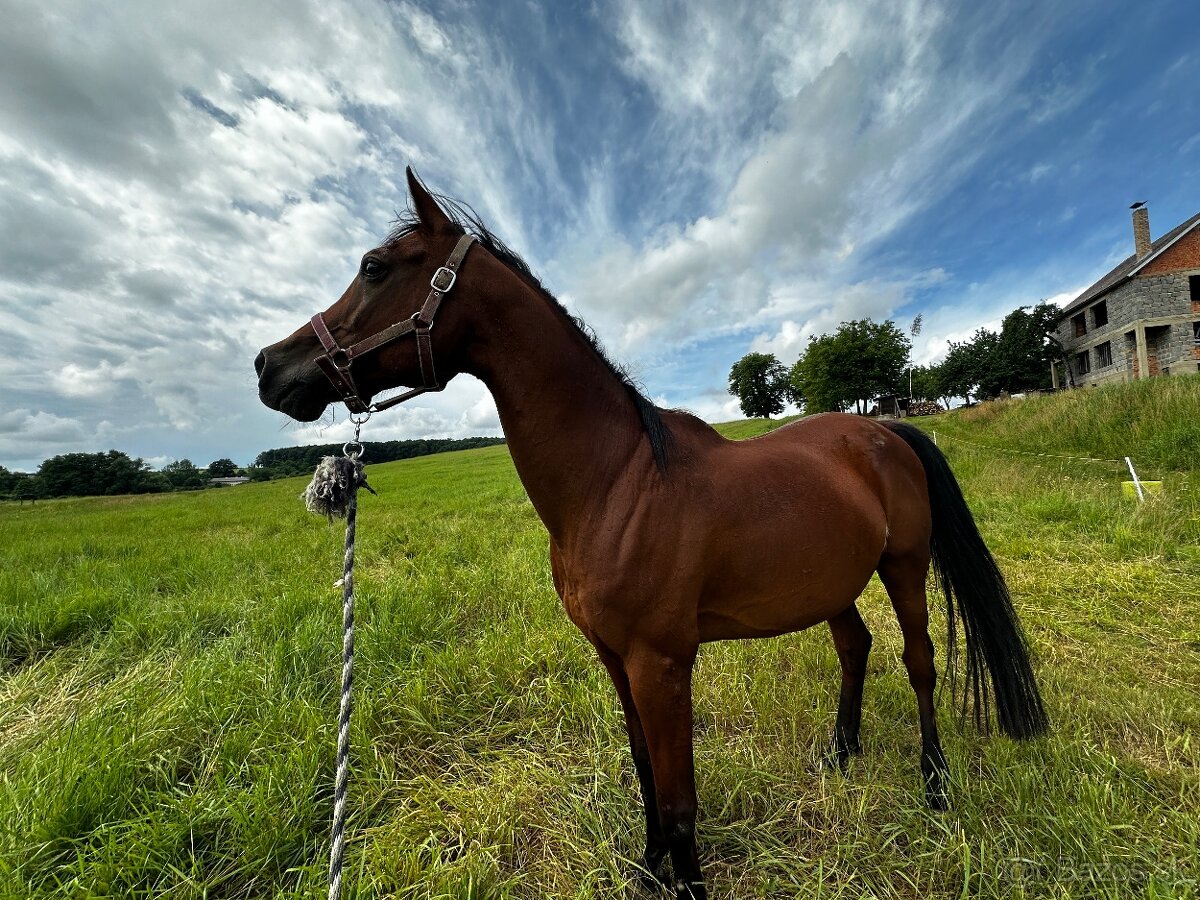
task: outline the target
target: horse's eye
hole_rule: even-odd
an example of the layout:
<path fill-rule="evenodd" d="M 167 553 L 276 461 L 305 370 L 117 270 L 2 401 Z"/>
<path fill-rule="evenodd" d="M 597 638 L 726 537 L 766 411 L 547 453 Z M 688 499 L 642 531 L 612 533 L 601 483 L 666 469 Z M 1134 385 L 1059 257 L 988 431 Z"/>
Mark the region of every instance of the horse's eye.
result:
<path fill-rule="evenodd" d="M 376 280 L 380 278 L 384 275 L 386 270 L 384 265 L 378 260 L 369 258 L 363 261 L 361 268 L 361 273 L 364 278 L 368 280 Z"/>

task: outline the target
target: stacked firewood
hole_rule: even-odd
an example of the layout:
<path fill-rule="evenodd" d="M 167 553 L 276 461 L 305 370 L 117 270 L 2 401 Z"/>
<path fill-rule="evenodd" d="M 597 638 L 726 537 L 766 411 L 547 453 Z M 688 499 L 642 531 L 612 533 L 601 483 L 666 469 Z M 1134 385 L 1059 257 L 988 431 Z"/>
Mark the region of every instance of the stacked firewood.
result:
<path fill-rule="evenodd" d="M 941 407 L 937 402 L 931 401 L 922 401 L 914 400 L 909 403 L 907 413 L 910 416 L 925 416 L 938 414 L 943 411 Z"/>

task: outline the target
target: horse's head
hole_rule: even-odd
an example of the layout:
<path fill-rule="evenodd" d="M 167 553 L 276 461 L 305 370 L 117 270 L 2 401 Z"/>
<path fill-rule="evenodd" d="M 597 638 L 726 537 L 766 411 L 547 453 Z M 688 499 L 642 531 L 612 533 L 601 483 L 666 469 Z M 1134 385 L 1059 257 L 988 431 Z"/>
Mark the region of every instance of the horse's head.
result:
<path fill-rule="evenodd" d="M 330 403 L 344 401 L 354 411 L 363 411 L 375 393 L 399 386 L 436 391 L 461 370 L 467 325 L 466 315 L 451 303 L 438 315 L 440 300 L 452 287 L 470 241 L 409 169 L 407 176 L 417 222 L 363 256 L 356 278 L 333 305 L 284 339 L 262 350 L 255 361 L 261 402 L 300 421 L 315 421 Z M 454 287 L 454 301 L 461 301 L 466 290 Z M 431 328 L 434 314 L 438 316 L 436 329 Z"/>

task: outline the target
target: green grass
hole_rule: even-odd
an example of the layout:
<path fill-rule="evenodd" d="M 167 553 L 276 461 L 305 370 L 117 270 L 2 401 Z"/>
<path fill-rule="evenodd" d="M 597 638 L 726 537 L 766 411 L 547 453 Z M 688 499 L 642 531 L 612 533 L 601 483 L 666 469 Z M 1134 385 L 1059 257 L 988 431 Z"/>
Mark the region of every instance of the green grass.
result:
<path fill-rule="evenodd" d="M 844 776 L 818 766 L 835 713 L 838 666 L 826 631 L 704 647 L 695 682 L 701 852 L 713 897 L 1196 897 L 1200 835 L 1200 496 L 1193 475 L 1164 473 L 1164 494 L 1141 507 L 1121 498 L 1114 467 L 1011 456 L 943 443 L 1012 586 L 1034 647 L 1055 731 L 1048 739 L 1021 745 L 960 726 L 943 697 L 943 738 L 954 775 L 954 811 L 940 816 L 925 810 L 919 781 L 915 703 L 899 658 L 899 630 L 877 583 L 860 604 L 875 637 L 864 714 L 865 753 Z M 323 897 L 330 809 L 340 644 L 340 529 L 303 512 L 298 479 L 193 494 L 0 505 L 0 897 Z M 593 653 L 562 612 L 550 581 L 544 535 L 503 446 L 374 466 L 360 518 L 358 672 L 350 796 L 349 897 L 649 897 L 635 880 L 642 839 L 636 787 L 615 695 Z M 943 416 L 935 427 L 998 446 L 1014 432 Z M 738 436 L 760 433 L 778 422 L 730 425 Z"/>
<path fill-rule="evenodd" d="M 989 402 L 924 421 L 939 423 L 931 426 L 954 436 L 985 435 L 996 445 L 1031 452 L 1092 456 L 1121 460 L 1128 455 L 1152 474 L 1162 470 L 1200 471 L 1200 374 L 1143 380 L 1015 400 Z"/>
<path fill-rule="evenodd" d="M 747 419 L 724 423 L 718 426 L 718 430 L 728 438 L 736 440 L 743 440 L 759 436 L 798 419 L 802 417 L 795 415 L 783 417 L 779 419 Z"/>

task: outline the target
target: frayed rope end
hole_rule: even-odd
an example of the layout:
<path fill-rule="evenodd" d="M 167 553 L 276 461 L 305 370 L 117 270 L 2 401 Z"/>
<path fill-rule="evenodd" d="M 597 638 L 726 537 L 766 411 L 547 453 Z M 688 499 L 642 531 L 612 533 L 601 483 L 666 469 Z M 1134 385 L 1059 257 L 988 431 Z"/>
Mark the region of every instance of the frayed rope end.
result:
<path fill-rule="evenodd" d="M 347 514 L 351 499 L 360 487 L 376 493 L 366 481 L 363 464 L 357 456 L 327 456 L 320 461 L 311 481 L 301 496 L 309 512 L 326 516 L 331 522 L 335 518 L 344 518 Z"/>

